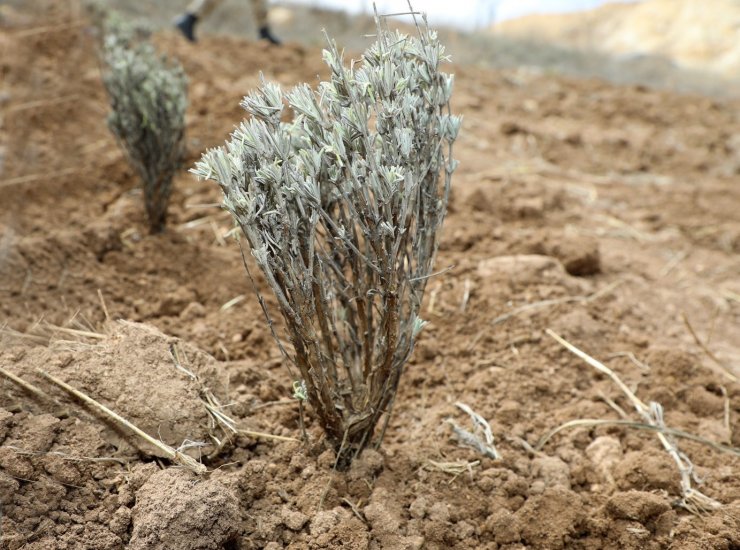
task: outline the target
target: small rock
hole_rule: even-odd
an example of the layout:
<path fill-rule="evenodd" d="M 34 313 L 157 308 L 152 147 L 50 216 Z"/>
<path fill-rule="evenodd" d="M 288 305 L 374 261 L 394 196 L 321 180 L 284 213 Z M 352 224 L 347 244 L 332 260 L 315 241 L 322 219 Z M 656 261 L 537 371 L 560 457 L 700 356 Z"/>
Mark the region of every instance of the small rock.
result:
<path fill-rule="evenodd" d="M 613 485 L 614 481 L 612 473 L 613 468 L 622 459 L 622 448 L 619 440 L 610 436 L 600 436 L 593 441 L 586 449 L 586 454 L 596 470 L 606 482 Z"/>
<path fill-rule="evenodd" d="M 511 399 L 504 399 L 497 408 L 496 415 L 497 420 L 507 425 L 513 425 L 520 417 L 523 409 L 522 404 L 515 400 Z"/>
<path fill-rule="evenodd" d="M 412 518 L 419 519 L 423 519 L 426 513 L 428 506 L 428 502 L 426 498 L 422 496 L 419 496 L 412 502 L 409 508 L 409 513 Z"/>
<path fill-rule="evenodd" d="M 404 542 L 407 550 L 420 550 L 424 547 L 425 541 L 424 537 L 420 536 L 408 536 L 404 538 Z"/>
<path fill-rule="evenodd" d="M 0 505 L 8 505 L 12 503 L 14 495 L 20 486 L 19 482 L 9 475 L 2 471 L 0 471 Z"/>
<path fill-rule="evenodd" d="M 151 476 L 160 471 L 160 470 L 155 463 L 150 462 L 148 463 L 134 465 L 131 470 L 128 477 L 130 486 L 131 486 L 132 490 L 137 491 L 146 483 Z"/>
<path fill-rule="evenodd" d="M 503 484 L 502 489 L 508 497 L 520 496 L 526 498 L 529 494 L 530 485 L 526 479 L 512 472 L 508 472 L 506 480 Z"/>
<path fill-rule="evenodd" d="M 167 293 L 159 303 L 159 306 L 156 313 L 160 316 L 178 316 L 182 314 L 187 306 L 194 301 L 195 293 L 191 290 L 185 287 L 181 287 L 174 291 Z"/>
<path fill-rule="evenodd" d="M 539 255 L 511 255 L 490 258 L 482 261 L 478 264 L 477 273 L 481 278 L 504 279 L 513 279 L 522 284 L 550 282 L 559 282 L 566 277 L 565 270 L 558 260 L 549 256 Z"/>
<path fill-rule="evenodd" d="M 521 527 L 518 518 L 513 514 L 507 510 L 501 509 L 492 514 L 486 521 L 487 529 L 492 532 L 496 543 L 503 545 L 518 543 L 521 538 Z"/>
<path fill-rule="evenodd" d="M 4 471 L 11 476 L 18 479 L 30 479 L 34 474 L 34 468 L 31 462 L 26 457 L 19 455 L 7 448 L 0 447 L 0 470 Z"/>
<path fill-rule="evenodd" d="M 457 537 L 461 540 L 467 539 L 473 536 L 476 530 L 474 526 L 470 523 L 464 520 L 458 521 L 455 525 L 455 529 Z"/>
<path fill-rule="evenodd" d="M 6 438 L 11 426 L 13 423 L 13 413 L 4 409 L 0 409 L 0 440 L 4 440 Z"/>
<path fill-rule="evenodd" d="M 102 260 L 107 253 L 113 251 L 121 250 L 123 246 L 118 231 L 104 220 L 93 223 L 85 229 L 84 234 L 85 239 L 88 246 L 93 252 L 98 260 Z"/>
<path fill-rule="evenodd" d="M 671 509 L 663 513 L 658 517 L 656 519 L 654 523 L 654 531 L 657 536 L 670 536 L 670 535 L 677 520 L 677 514 L 675 510 Z"/>
<path fill-rule="evenodd" d="M 558 317 L 553 323 L 553 327 L 555 331 L 565 335 L 569 338 L 587 341 L 600 337 L 603 333 L 604 328 L 603 323 L 584 308 L 576 308 Z"/>
<path fill-rule="evenodd" d="M 422 360 L 427 361 L 432 361 L 441 354 L 435 342 L 433 341 L 422 341 L 418 347 L 417 353 Z"/>
<path fill-rule="evenodd" d="M 390 533 L 397 534 L 400 529 L 400 519 L 402 516 L 402 511 L 398 499 L 391 495 L 385 488 L 378 488 L 373 492 L 370 503 L 364 507 L 363 512 L 366 518 L 374 531 L 381 533 Z"/>
<path fill-rule="evenodd" d="M 475 189 L 465 198 L 465 205 L 474 212 L 493 212 L 493 205 L 489 196 L 481 189 Z"/>
<path fill-rule="evenodd" d="M 311 535 L 315 536 L 327 533 L 340 522 L 340 515 L 336 509 L 331 510 L 319 511 L 311 519 L 309 529 Z"/>
<path fill-rule="evenodd" d="M 332 469 L 336 460 L 336 455 L 332 449 L 326 449 L 321 453 L 317 459 L 316 463 L 319 469 Z M 268 401 L 271 399 L 264 399 L 263 397 L 262 401 Z"/>
<path fill-rule="evenodd" d="M 516 122 L 510 120 L 502 122 L 499 128 L 502 134 L 508 136 L 512 136 L 518 134 L 527 134 L 531 133 L 527 129 Z"/>
<path fill-rule="evenodd" d="M 448 505 L 443 502 L 437 502 L 429 508 L 428 513 L 429 517 L 432 521 L 445 523 L 450 520 L 450 515 Z"/>
<path fill-rule="evenodd" d="M 549 457 L 543 457 L 534 459 L 532 463 L 533 471 L 534 475 L 542 479 L 547 487 L 554 487 L 559 486 L 570 490 L 570 468 L 563 460 L 558 457 L 553 456 Z"/>
<path fill-rule="evenodd" d="M 546 487 L 545 482 L 541 479 L 537 479 L 532 482 L 529 489 L 529 495 L 537 495 L 541 494 L 545 491 Z"/>
<path fill-rule="evenodd" d="M 300 531 L 309 519 L 308 516 L 298 511 L 291 510 L 285 506 L 282 510 L 282 522 L 285 526 L 294 531 Z"/>
<path fill-rule="evenodd" d="M 127 532 L 131 523 L 132 512 L 130 508 L 126 506 L 120 506 L 114 513 L 108 525 L 111 532 L 119 536 L 120 536 Z"/>
<path fill-rule="evenodd" d="M 721 417 L 716 419 L 712 418 L 704 418 L 700 419 L 695 430 L 695 433 L 700 433 L 704 437 L 716 441 L 725 441 L 731 438 L 731 427 L 726 426 L 723 419 Z"/>

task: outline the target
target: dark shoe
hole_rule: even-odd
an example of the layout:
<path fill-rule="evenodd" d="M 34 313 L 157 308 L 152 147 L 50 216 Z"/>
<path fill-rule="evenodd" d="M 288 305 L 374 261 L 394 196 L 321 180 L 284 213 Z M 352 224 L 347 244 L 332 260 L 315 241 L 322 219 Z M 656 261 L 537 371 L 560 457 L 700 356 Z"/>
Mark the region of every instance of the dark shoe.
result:
<path fill-rule="evenodd" d="M 197 42 L 194 34 L 195 26 L 198 18 L 194 15 L 189 13 L 185 13 L 177 18 L 174 23 L 176 27 L 180 30 L 186 39 L 191 42 Z"/>
<path fill-rule="evenodd" d="M 274 36 L 271 32 L 270 28 L 268 26 L 264 26 L 259 29 L 259 35 L 260 39 L 266 40 L 275 45 L 281 45 L 281 41 Z"/>

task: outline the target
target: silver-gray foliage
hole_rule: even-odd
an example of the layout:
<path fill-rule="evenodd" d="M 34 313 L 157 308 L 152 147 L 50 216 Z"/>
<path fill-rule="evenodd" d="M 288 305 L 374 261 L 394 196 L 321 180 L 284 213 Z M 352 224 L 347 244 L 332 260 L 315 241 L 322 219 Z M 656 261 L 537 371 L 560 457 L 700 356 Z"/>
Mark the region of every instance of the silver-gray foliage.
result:
<path fill-rule="evenodd" d="M 439 70 L 444 50 L 434 32 L 425 27 L 413 38 L 378 26 L 377 40 L 364 54 L 361 62 L 346 66 L 333 40 L 323 54 L 332 76 L 315 90 L 304 84 L 285 92 L 275 83 L 264 83 L 240 104 L 252 116 L 240 124 L 224 147 L 207 151 L 193 171 L 200 177 L 216 180 L 224 193 L 224 205 L 244 232 L 254 258 L 276 296 L 293 348 L 290 358 L 297 367 L 312 408 L 345 465 L 367 445 L 382 414 L 389 415 L 400 376 L 424 322 L 418 315 L 424 290 L 432 271 L 438 244 L 438 233 L 446 213 L 452 174 L 457 163 L 452 159 L 452 146 L 462 121 L 448 109 L 454 79 Z"/>
<path fill-rule="evenodd" d="M 111 110 L 107 123 L 142 181 L 146 208 L 151 232 L 155 233 L 164 229 L 173 176 L 181 164 L 184 151 L 185 113 L 187 102 L 187 82 L 180 64 L 159 55 L 148 41 L 136 37 L 136 33 L 128 26 L 119 22 L 106 25 L 103 41 L 104 83 L 109 95 Z"/>

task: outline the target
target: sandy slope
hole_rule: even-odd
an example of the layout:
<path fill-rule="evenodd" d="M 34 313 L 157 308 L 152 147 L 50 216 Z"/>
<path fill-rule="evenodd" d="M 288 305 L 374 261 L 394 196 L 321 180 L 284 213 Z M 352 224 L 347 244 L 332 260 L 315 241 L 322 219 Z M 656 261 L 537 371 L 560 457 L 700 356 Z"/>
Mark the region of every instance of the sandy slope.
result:
<path fill-rule="evenodd" d="M 740 42 L 737 37 L 740 26 L 740 2 L 736 0 L 647 0 L 632 4 L 614 3 L 592 10 L 580 13 L 525 17 L 500 23 L 493 28 L 493 32 L 513 36 L 543 39 L 588 50 L 599 50 L 616 54 L 633 55 L 646 54 L 661 55 L 687 67 L 712 70 L 733 77 L 740 73 Z"/>

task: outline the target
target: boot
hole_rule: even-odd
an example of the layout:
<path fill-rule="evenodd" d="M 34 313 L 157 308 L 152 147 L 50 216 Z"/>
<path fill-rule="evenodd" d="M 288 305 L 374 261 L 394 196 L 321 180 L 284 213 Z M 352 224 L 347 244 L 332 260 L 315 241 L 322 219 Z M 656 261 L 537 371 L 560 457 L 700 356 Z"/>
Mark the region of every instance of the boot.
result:
<path fill-rule="evenodd" d="M 274 36 L 270 30 L 269 26 L 265 25 L 259 29 L 259 35 L 260 39 L 266 40 L 270 42 L 271 44 L 276 45 L 280 45 L 281 41 Z"/>
<path fill-rule="evenodd" d="M 196 15 L 189 13 L 185 13 L 177 18 L 174 23 L 175 27 L 178 28 L 186 39 L 191 42 L 196 42 L 194 31 L 195 31 L 195 25 L 198 19 Z"/>

